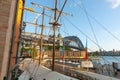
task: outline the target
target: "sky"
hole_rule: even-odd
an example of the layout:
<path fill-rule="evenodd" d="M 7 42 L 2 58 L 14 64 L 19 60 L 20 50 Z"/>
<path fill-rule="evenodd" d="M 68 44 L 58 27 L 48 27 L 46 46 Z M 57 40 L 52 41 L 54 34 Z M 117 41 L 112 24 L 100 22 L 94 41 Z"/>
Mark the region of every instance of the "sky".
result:
<path fill-rule="evenodd" d="M 89 51 L 96 51 L 100 49 L 102 49 L 106 50 L 106 51 L 115 49 L 116 50 L 120 50 L 120 0 L 68 0 L 63 11 L 70 14 L 73 14 L 73 16 L 70 16 L 62 14 L 59 20 L 59 23 L 63 25 L 59 27 L 60 29 L 60 31 L 57 30 L 57 35 L 59 32 L 61 33 L 63 37 L 68 36 L 75 36 L 79 37 L 85 47 L 86 42 L 86 38 L 88 42 L 88 47 Z M 54 6 L 55 0 L 26 0 L 26 6 L 29 7 L 34 8 L 36 12 L 42 12 L 42 9 L 36 6 L 31 5 L 30 2 L 32 2 L 43 5 L 49 7 L 54 8 Z M 34 19 L 37 15 L 27 11 L 25 11 L 24 17 L 24 21 L 34 22 Z M 53 22 L 53 18 L 50 18 L 46 16 L 45 17 L 44 25 L 52 27 L 49 24 L 49 22 Z M 31 28 L 31 25 L 27 25 L 26 30 L 26 32 L 34 32 L 35 30 L 36 29 L 32 26 Z M 50 28 L 49 30 L 47 29 L 44 30 L 44 34 L 51 34 L 52 36 L 52 29 Z M 58 5 L 58 9 L 61 9 L 62 5 L 65 0 L 58 0 L 59 4 Z M 50 16 L 53 16 L 54 13 L 52 11 L 46 10 L 45 9 L 45 13 Z M 41 20 L 42 16 L 39 16 L 38 20 L 38 24 L 41 24 Z M 40 30 L 39 28 L 38 30 Z"/>

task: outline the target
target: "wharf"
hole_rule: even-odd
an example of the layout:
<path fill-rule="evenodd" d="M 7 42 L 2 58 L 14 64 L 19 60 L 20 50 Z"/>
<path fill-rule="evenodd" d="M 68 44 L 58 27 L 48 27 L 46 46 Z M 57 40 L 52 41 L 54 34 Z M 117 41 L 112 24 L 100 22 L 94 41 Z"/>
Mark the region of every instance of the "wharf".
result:
<path fill-rule="evenodd" d="M 66 75 L 58 73 L 59 71 L 58 72 L 52 71 L 49 69 L 43 66 L 38 65 L 37 62 L 30 61 L 28 64 L 28 60 L 26 65 L 26 61 L 24 62 L 26 67 L 27 64 L 27 66 L 28 67 L 24 68 L 24 72 L 20 75 L 19 80 L 29 80 L 30 77 L 34 79 L 35 80 L 78 80 L 82 78 L 82 80 L 84 80 L 83 75 L 85 78 L 85 80 L 120 80 L 120 79 L 115 78 L 113 77 L 107 76 L 92 72 L 84 71 L 82 71 L 78 69 L 74 69 L 74 68 L 70 66 L 57 63 L 55 65 L 56 68 L 62 72 L 64 72 Z M 66 76 L 68 72 L 68 75 L 70 72 L 70 76 Z M 76 78 L 73 78 L 75 74 Z M 72 74 L 73 76 L 73 77 L 71 76 Z M 77 78 L 79 79 L 76 79 Z"/>
<path fill-rule="evenodd" d="M 55 67 L 56 66 L 57 69 L 56 70 L 58 70 L 59 69 L 60 71 L 62 71 L 62 68 L 64 70 L 64 73 L 67 73 L 69 75 L 74 77 L 76 77 L 83 80 L 85 78 L 85 80 L 120 80 L 120 79 L 109 76 L 105 76 L 106 75 L 99 74 L 94 72 L 90 72 L 90 71 L 82 71 L 82 70 L 76 69 L 74 67 L 71 66 L 68 66 L 68 65 L 63 65 L 63 64 L 56 63 Z M 63 66 L 65 66 L 63 67 Z M 83 78 L 83 77 L 85 77 Z M 61 70 L 60 69 L 61 69 Z M 58 71 L 59 72 L 59 71 Z M 74 76 L 75 75 L 75 76 Z"/>
<path fill-rule="evenodd" d="M 86 71 L 75 71 L 79 73 L 87 76 L 95 79 L 96 80 L 120 80 L 120 79 L 114 78 L 109 76 L 105 76 L 100 74 L 95 73 Z"/>
<path fill-rule="evenodd" d="M 43 66 L 37 64 L 37 62 L 35 62 L 27 60 L 27 65 L 25 60 L 24 63 L 26 67 L 24 68 L 24 72 L 19 76 L 19 80 L 29 80 L 31 78 L 34 80 L 78 80 L 78 79 L 68 76 L 67 76 L 63 74 L 57 73 L 59 72 L 52 71 L 49 69 Z"/>

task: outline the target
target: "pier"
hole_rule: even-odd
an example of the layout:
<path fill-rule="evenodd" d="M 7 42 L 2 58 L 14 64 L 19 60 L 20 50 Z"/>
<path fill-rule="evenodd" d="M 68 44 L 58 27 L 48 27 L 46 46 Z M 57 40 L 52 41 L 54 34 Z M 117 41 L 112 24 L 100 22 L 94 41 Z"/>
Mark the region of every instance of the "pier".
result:
<path fill-rule="evenodd" d="M 90 71 L 89 69 L 89 71 L 85 70 L 81 70 L 78 68 L 66 65 L 57 63 L 56 63 L 55 67 L 56 65 L 55 70 L 63 74 L 71 76 L 81 80 L 120 80 L 111 76 L 101 75 L 103 74 L 95 73 L 94 71 Z"/>
<path fill-rule="evenodd" d="M 19 78 L 19 80 L 24 80 L 22 79 L 27 80 L 30 78 L 32 78 L 36 80 L 45 80 L 43 79 L 50 80 L 119 80 L 119 79 L 108 76 L 103 75 L 96 73 L 87 71 L 83 71 L 77 68 L 70 66 L 57 63 L 55 63 L 55 71 L 51 71 L 51 70 L 43 66 L 38 65 L 37 61 L 34 61 L 34 62 L 29 59 L 30 60 L 26 60 L 26 62 L 24 59 L 24 64 L 26 65 L 23 65 L 27 67 L 23 67 L 22 65 L 23 63 L 21 63 L 21 69 L 25 70 L 24 71 Z M 54 74 L 54 77 L 50 78 L 50 76 L 53 76 Z M 67 77 L 70 76 L 72 77 Z M 66 75 L 68 76 L 65 76 Z"/>

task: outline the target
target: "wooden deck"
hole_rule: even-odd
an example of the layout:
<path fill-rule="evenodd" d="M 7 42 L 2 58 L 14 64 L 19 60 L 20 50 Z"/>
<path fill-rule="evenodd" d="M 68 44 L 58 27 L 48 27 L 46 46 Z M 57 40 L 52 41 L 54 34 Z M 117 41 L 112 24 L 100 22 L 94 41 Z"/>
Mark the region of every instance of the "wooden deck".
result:
<path fill-rule="evenodd" d="M 97 73 L 85 71 L 82 71 L 78 69 L 76 69 L 70 66 L 62 64 L 56 63 L 55 65 L 57 69 L 63 72 L 64 70 L 64 73 L 64 74 L 57 73 L 57 72 L 52 71 L 47 68 L 43 67 L 41 67 L 35 63 L 33 62 L 31 62 L 25 69 L 24 67 L 25 72 L 19 77 L 19 80 L 27 80 L 31 77 L 33 77 L 33 79 L 38 80 L 44 80 L 42 79 L 46 78 L 46 80 L 70 80 L 70 79 L 74 80 L 78 80 L 78 79 L 82 80 L 120 80 L 120 79 L 119 79 L 112 77 L 102 75 Z M 77 79 L 74 78 L 72 77 L 67 76 L 63 75 L 65 74 L 67 73 L 69 74 L 70 72 L 70 76 L 73 75 L 73 76 L 75 75 Z M 83 78 L 84 76 L 85 78 L 85 79 Z M 53 76 L 55 77 L 50 77 Z M 64 65 L 64 69 L 63 67 Z M 28 61 L 27 62 L 28 64 Z"/>
<path fill-rule="evenodd" d="M 64 73 L 67 73 L 71 75 L 74 75 L 78 78 L 83 80 L 83 77 L 85 77 L 85 80 L 120 80 L 120 79 L 115 78 L 113 77 L 107 76 L 100 74 L 92 72 L 86 71 L 82 71 L 78 69 L 76 69 L 70 66 L 66 65 L 64 65 Z M 63 65 L 58 63 L 56 63 L 56 67 L 60 69 L 63 68 Z M 61 71 L 62 71 L 62 70 L 61 69 Z"/>
<path fill-rule="evenodd" d="M 19 80 L 29 80 L 29 78 L 32 78 L 34 80 L 78 80 L 78 79 L 68 76 L 67 76 L 63 74 L 57 73 L 59 72 L 52 71 L 49 69 L 43 66 L 39 65 L 36 63 L 32 61 L 29 61 L 28 63 L 28 59 L 26 63 L 24 60 L 25 63 L 23 63 L 27 66 L 24 68 L 24 72 L 20 75 Z"/>
<path fill-rule="evenodd" d="M 115 78 L 107 76 L 106 76 L 99 74 L 91 72 L 83 71 L 75 71 L 81 74 L 86 75 L 86 76 L 91 77 L 97 80 L 120 80 L 120 79 Z"/>

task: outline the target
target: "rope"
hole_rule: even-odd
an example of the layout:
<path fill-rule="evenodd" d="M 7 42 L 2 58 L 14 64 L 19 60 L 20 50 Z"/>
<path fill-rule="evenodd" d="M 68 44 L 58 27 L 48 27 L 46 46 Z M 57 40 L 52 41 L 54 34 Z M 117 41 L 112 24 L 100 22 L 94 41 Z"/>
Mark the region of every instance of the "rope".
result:
<path fill-rule="evenodd" d="M 66 17 L 67 21 L 68 21 L 78 30 L 90 40 L 91 40 L 94 44 L 99 45 L 95 42 L 83 32 L 75 25 L 68 19 Z M 110 63 L 110 61 L 103 59 L 105 61 L 109 63 Z M 104 50 L 101 46 L 100 47 Z"/>
<path fill-rule="evenodd" d="M 65 20 L 66 18 L 68 22 L 80 32 L 85 36 L 91 41 L 98 46 L 98 44 L 88 36 L 81 30 L 75 25 L 66 17 L 64 15 Z M 99 47 L 102 49 L 103 49 L 101 46 Z"/>
<path fill-rule="evenodd" d="M 105 30 L 109 33 L 117 40 L 120 42 L 120 39 L 118 38 L 112 33 L 102 24 L 96 19 L 92 16 L 89 14 L 88 13 L 85 8 L 83 3 L 83 8 L 80 6 L 79 6 L 86 14 L 89 20 L 90 20 L 89 17 L 90 17 L 98 24 Z M 99 43 L 98 45 L 99 49 L 101 49 Z M 114 58 L 119 61 L 120 61 L 120 60 L 112 56 Z M 96 37 L 96 39 L 97 44 L 98 42 Z M 105 51 L 104 48 L 103 50 Z M 94 32 L 94 30 L 92 31 Z M 81 0 L 81 1 L 82 1 L 83 0 Z M 91 25 L 91 22 L 90 23 Z M 92 25 L 91 26 L 92 28 Z M 94 33 L 94 34 L 95 34 L 96 33 Z"/>
<path fill-rule="evenodd" d="M 98 24 L 106 31 L 114 38 L 118 41 L 120 42 L 120 39 L 117 37 L 110 31 L 101 23 L 99 21 L 89 14 L 88 13 L 87 11 L 87 16 L 91 17 L 91 19 L 92 19 Z M 79 4 L 78 6 L 85 12 L 84 8 L 82 8 Z M 82 1 L 83 0 L 81 0 L 81 1 Z"/>
<path fill-rule="evenodd" d="M 61 20 L 63 25 L 65 29 L 61 29 L 63 32 L 69 36 L 70 36 L 70 35 L 66 26 L 63 19 Z"/>
<path fill-rule="evenodd" d="M 87 18 L 89 24 L 93 33 L 95 40 L 98 45 L 97 45 L 100 51 L 100 48 L 99 43 L 95 34 L 95 32 L 93 28 L 93 26 L 88 15 L 88 13 L 86 9 L 84 4 L 83 4 L 82 0 L 81 1 L 82 5 Z"/>

